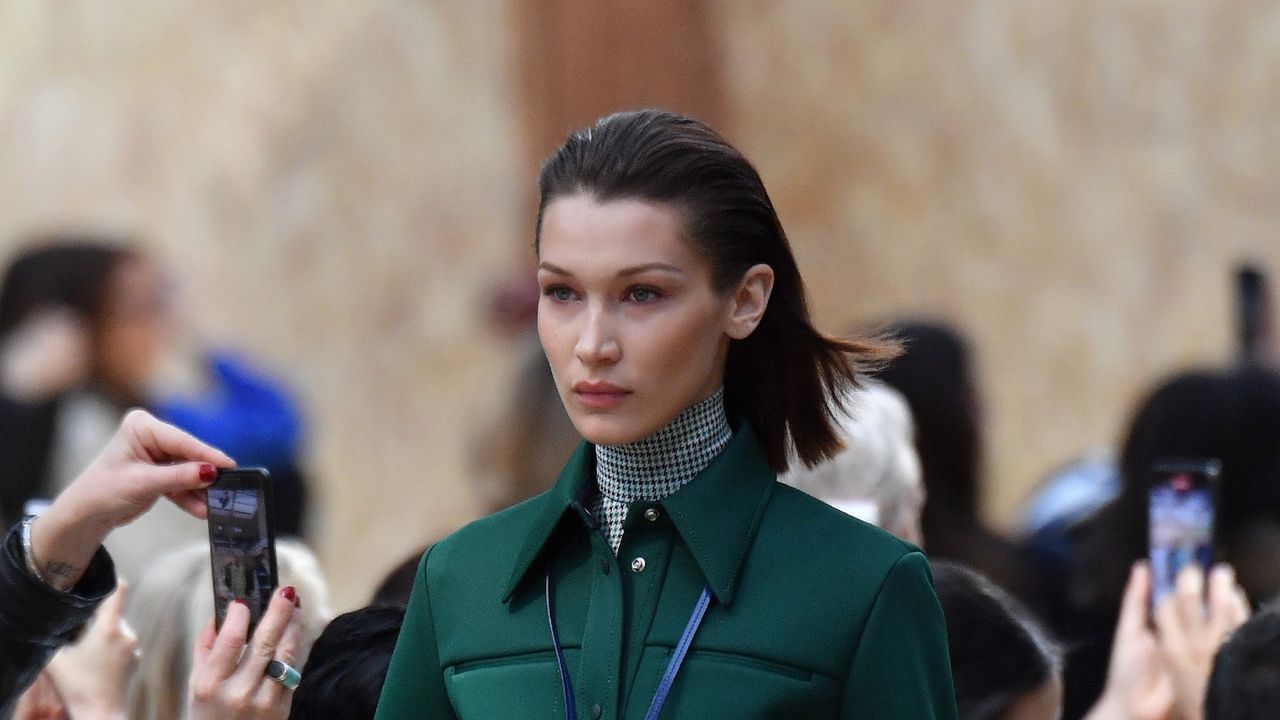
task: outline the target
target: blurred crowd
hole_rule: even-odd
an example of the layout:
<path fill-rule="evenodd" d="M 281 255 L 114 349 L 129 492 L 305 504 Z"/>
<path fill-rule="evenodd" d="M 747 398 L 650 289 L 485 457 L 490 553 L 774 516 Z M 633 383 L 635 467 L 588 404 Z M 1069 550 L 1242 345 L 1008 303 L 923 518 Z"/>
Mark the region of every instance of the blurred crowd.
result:
<path fill-rule="evenodd" d="M 1238 359 L 1221 367 L 1192 368 L 1154 383 L 1138 403 L 1116 447 L 1064 461 L 1038 484 L 1012 534 L 986 526 L 980 511 L 985 496 L 983 402 L 974 352 L 961 330 L 934 320 L 892 319 L 881 327 L 904 344 L 905 353 L 850 396 L 842 420 L 846 450 L 822 466 L 794 468 L 781 480 L 926 550 L 947 623 L 957 700 L 962 719 L 1263 718 L 1280 703 L 1280 585 L 1280 370 L 1265 274 L 1254 267 L 1238 271 L 1241 299 Z M 372 718 L 422 549 L 404 547 L 404 562 L 368 593 L 369 606 L 334 618 L 321 566 L 305 544 L 310 494 L 301 458 L 306 425 L 288 386 L 239 352 L 192 342 L 176 307 L 177 292 L 156 260 L 117 238 L 79 235 L 41 238 L 10 262 L 0 285 L 0 516 L 7 527 L 47 506 L 107 440 L 129 408 L 140 407 L 223 450 L 243 466 L 263 466 L 272 474 L 280 579 L 303 599 L 302 684 L 278 718 Z M 204 524 L 162 504 L 107 543 L 125 587 L 100 608 L 74 644 L 63 649 L 18 703 L 14 718 L 184 718 L 199 675 L 191 650 L 213 610 Z M 547 363 L 529 328 L 537 290 L 516 282 L 494 294 L 493 321 L 518 334 L 522 362 L 510 403 L 493 420 L 499 444 L 475 449 L 475 493 L 486 510 L 497 511 L 548 489 L 579 439 L 562 408 Z M 1212 534 L 1216 565 L 1183 569 L 1173 594 L 1153 604 L 1148 553 L 1149 469 L 1169 457 L 1210 457 L 1220 462 Z"/>

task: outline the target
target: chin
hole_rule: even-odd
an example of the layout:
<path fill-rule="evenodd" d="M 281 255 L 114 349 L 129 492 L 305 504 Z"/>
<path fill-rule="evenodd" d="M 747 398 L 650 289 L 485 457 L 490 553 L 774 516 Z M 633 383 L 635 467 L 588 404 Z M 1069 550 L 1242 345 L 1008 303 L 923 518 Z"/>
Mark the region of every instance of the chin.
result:
<path fill-rule="evenodd" d="M 576 429 L 585 440 L 595 445 L 620 445 L 635 442 L 649 436 L 658 430 L 635 420 L 616 416 L 596 415 L 586 415 L 571 418 Z"/>

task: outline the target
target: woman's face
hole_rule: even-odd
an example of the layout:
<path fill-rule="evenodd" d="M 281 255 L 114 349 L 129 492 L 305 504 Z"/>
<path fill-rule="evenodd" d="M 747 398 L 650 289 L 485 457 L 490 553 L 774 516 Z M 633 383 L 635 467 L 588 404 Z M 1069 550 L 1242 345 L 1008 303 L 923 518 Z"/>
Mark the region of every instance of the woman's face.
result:
<path fill-rule="evenodd" d="M 734 291 L 719 293 L 712 288 L 710 263 L 684 238 L 681 218 L 675 210 L 663 204 L 631 199 L 600 202 L 581 194 L 554 199 L 544 211 L 541 229 L 538 278 L 541 294 L 538 312 L 538 330 L 560 396 L 576 429 L 589 442 L 608 445 L 634 442 L 655 433 L 686 408 L 710 396 L 722 384 L 729 341 L 738 327 L 735 311 L 741 304 Z"/>
<path fill-rule="evenodd" d="M 159 270 L 145 259 L 129 259 L 120 263 L 113 271 L 109 280 L 97 346 L 97 363 L 99 376 L 107 386 L 133 400 L 142 396 L 170 339 L 172 332 L 167 283 Z"/>

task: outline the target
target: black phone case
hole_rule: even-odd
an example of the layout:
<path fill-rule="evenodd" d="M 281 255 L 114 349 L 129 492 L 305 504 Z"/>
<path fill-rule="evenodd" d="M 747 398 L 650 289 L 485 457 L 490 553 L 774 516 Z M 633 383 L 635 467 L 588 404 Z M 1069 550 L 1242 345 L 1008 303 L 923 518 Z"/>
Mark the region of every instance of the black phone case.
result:
<path fill-rule="evenodd" d="M 219 470 L 217 480 L 209 489 L 229 489 L 230 484 L 238 488 L 250 483 L 257 492 L 260 503 L 260 512 L 265 515 L 266 559 L 269 582 L 266 592 L 259 593 L 256 603 L 246 597 L 246 602 L 250 602 L 251 616 L 249 631 L 250 637 L 271 599 L 273 591 L 279 585 L 277 560 L 275 551 L 274 522 L 270 475 L 266 468 L 252 467 Z M 211 521 L 207 520 L 211 569 L 211 577 L 216 625 L 220 631 L 229 602 L 227 598 L 221 596 L 218 591 L 218 560 L 215 545 L 216 535 Z M 206 507 L 210 503 L 206 497 Z"/>

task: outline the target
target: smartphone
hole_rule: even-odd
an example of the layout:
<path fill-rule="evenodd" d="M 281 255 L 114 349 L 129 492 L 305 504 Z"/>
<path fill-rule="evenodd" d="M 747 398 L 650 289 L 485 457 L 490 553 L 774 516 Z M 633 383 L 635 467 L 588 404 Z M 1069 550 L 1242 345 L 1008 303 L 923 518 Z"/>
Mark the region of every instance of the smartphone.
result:
<path fill-rule="evenodd" d="M 1259 266 L 1245 264 L 1236 269 L 1237 322 L 1241 355 L 1247 359 L 1255 359 L 1266 356 L 1272 349 L 1273 337 L 1271 298 L 1266 274 Z"/>
<path fill-rule="evenodd" d="M 220 629 L 230 603 L 238 598 L 245 601 L 251 612 L 250 634 L 257 625 L 265 611 L 278 581 L 270 494 L 270 475 L 264 468 L 219 469 L 217 480 L 207 489 L 208 527 L 216 623 Z"/>
<path fill-rule="evenodd" d="M 1220 471 L 1219 460 L 1204 458 L 1178 458 L 1158 461 L 1151 467 L 1149 497 L 1149 557 L 1152 574 L 1152 606 L 1174 592 L 1179 571 L 1190 563 L 1198 563 L 1206 573 L 1212 561 L 1212 541 L 1214 521 L 1214 491 Z"/>

